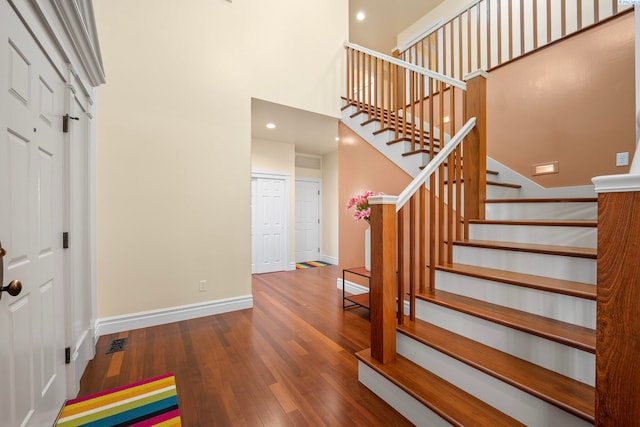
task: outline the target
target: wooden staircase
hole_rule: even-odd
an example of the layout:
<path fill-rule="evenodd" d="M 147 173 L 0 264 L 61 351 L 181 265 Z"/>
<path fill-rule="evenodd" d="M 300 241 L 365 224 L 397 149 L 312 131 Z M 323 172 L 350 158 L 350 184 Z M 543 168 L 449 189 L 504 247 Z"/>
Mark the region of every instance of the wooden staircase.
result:
<path fill-rule="evenodd" d="M 595 348 L 596 340 L 595 329 L 595 199 L 524 199 L 518 204 L 511 198 L 505 204 L 517 212 L 526 212 L 526 204 L 532 206 L 529 214 L 520 218 L 477 220 L 470 223 L 470 235 L 479 234 L 481 239 L 455 242 L 454 263 L 437 267 L 435 290 L 417 295 L 416 321 L 407 321 L 397 329 L 398 360 L 386 365 L 372 362 L 365 351 L 357 355 L 363 372 L 360 380 L 376 392 L 389 387 L 396 390 L 396 408 L 417 425 L 432 425 L 436 417 L 455 425 L 515 425 L 519 422 L 531 426 L 573 426 L 592 425 L 594 420 Z M 436 404 L 430 400 L 433 395 L 456 396 L 457 409 L 433 408 Z M 554 212 L 553 205 L 563 218 L 539 218 L 538 204 L 546 204 L 548 213 Z M 411 384 L 422 384 L 412 389 L 397 371 L 410 370 Z M 386 381 L 378 386 L 370 379 L 370 375 L 381 375 Z M 476 398 L 491 408 L 476 412 Z M 472 422 L 466 421 L 460 411 L 475 414 Z M 572 218 L 576 213 L 592 212 L 587 218 Z M 432 375 L 438 376 L 438 385 L 432 388 Z M 402 407 L 414 404 L 414 409 L 403 412 Z M 501 413 L 511 418 L 497 420 Z M 507 216 L 508 212 L 500 211 L 498 216 Z M 400 396 L 414 402 L 408 405 Z"/>
<path fill-rule="evenodd" d="M 452 262 L 436 267 L 435 289 L 416 294 L 415 320 L 406 319 L 396 330 L 397 357 L 385 365 L 372 358 L 369 350 L 358 353 L 360 381 L 380 396 L 417 425 L 459 425 L 488 426 L 517 425 L 540 426 L 584 426 L 594 424 L 596 334 L 595 330 L 597 198 L 591 197 L 519 198 L 520 184 L 502 182 L 498 171 L 487 171 L 487 198 L 485 202 L 485 220 L 468 220 L 468 239 L 454 242 Z M 353 104 L 348 116 L 356 121 L 348 125 L 364 128 L 357 133 L 391 139 L 390 131 L 375 129 L 376 120 L 357 120 L 365 111 L 353 111 Z M 430 151 L 428 135 L 423 135 L 425 149 L 416 150 L 409 144 L 401 157 L 419 156 Z"/>

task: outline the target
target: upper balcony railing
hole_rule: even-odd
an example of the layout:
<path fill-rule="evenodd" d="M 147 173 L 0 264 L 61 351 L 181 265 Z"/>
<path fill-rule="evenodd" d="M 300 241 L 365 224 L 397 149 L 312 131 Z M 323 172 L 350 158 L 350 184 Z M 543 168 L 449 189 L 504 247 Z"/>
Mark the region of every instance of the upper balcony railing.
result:
<path fill-rule="evenodd" d="M 465 75 L 477 69 L 489 70 L 574 33 L 581 31 L 632 8 L 629 4 L 618 4 L 618 0 L 477 0 L 443 23 L 417 39 L 409 42 L 399 49 L 399 58 L 403 60 L 438 72 L 445 75 L 460 79 Z"/>

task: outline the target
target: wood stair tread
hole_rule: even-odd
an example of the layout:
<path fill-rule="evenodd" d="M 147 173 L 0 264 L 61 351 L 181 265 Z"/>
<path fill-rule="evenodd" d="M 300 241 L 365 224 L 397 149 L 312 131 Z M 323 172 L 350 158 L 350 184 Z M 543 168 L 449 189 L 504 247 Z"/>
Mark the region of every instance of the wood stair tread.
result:
<path fill-rule="evenodd" d="M 453 245 L 493 249 L 497 249 L 544 254 L 564 256 L 568 256 L 593 259 L 597 259 L 597 249 L 593 248 L 588 248 L 568 246 L 550 245 L 535 244 L 531 243 L 508 242 L 477 240 L 468 240 L 466 241 L 455 241 Z"/>
<path fill-rule="evenodd" d="M 597 202 L 597 198 L 584 197 L 586 198 L 519 198 L 491 199 L 486 199 L 484 203 L 576 203 L 593 202 Z"/>
<path fill-rule="evenodd" d="M 525 426 L 523 424 L 476 398 L 416 364 L 397 354 L 396 359 L 383 365 L 371 357 L 370 348 L 356 353 L 357 358 L 413 397 L 434 412 L 455 426 Z"/>
<path fill-rule="evenodd" d="M 500 282 L 513 285 L 581 298 L 592 300 L 596 300 L 596 286 L 591 284 L 521 273 L 482 267 L 464 264 L 455 263 L 436 267 L 437 270 L 463 275 L 476 278 Z"/>
<path fill-rule="evenodd" d="M 405 324 L 398 326 L 398 331 L 414 339 L 466 364 L 575 415 L 589 422 L 594 423 L 595 391 L 593 387 L 480 343 L 420 320 L 412 322 L 405 318 Z"/>
<path fill-rule="evenodd" d="M 512 188 L 519 188 L 523 187 L 519 184 L 516 184 L 500 182 L 487 180 L 486 183 L 488 185 L 505 187 Z"/>
<path fill-rule="evenodd" d="M 566 220 L 544 219 L 533 219 L 511 220 L 504 219 L 496 220 L 489 220 L 472 219 L 468 220 L 469 224 L 486 224 L 509 225 L 543 226 L 557 226 L 580 227 L 597 227 L 597 220 Z"/>
<path fill-rule="evenodd" d="M 435 290 L 415 295 L 420 299 L 495 323 L 528 333 L 591 353 L 595 353 L 596 336 L 595 330 L 533 314 L 482 301 L 440 290 Z"/>
<path fill-rule="evenodd" d="M 486 184 L 486 185 L 493 186 L 505 187 L 510 188 L 521 188 L 521 185 L 517 184 L 507 183 L 488 180 L 487 179 Z M 446 179 L 443 184 L 448 185 L 448 181 Z M 458 181 L 455 180 L 451 182 L 454 184 Z M 464 183 L 464 179 L 463 179 L 459 182 Z"/>

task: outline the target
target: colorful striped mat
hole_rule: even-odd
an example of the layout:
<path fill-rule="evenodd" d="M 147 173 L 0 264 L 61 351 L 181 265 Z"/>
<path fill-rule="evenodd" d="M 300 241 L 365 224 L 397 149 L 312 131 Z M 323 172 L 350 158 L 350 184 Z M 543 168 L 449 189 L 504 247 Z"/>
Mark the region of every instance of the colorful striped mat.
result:
<path fill-rule="evenodd" d="M 140 427 L 157 426 L 181 426 L 180 416 L 174 374 L 167 374 L 162 376 L 146 380 L 87 396 L 67 401 L 61 413 L 56 426 L 63 427 L 77 426 L 94 427 L 132 426 Z"/>
<path fill-rule="evenodd" d="M 305 269 L 309 268 L 326 266 L 331 265 L 331 264 L 321 261 L 312 261 L 308 262 L 296 263 L 296 269 Z"/>

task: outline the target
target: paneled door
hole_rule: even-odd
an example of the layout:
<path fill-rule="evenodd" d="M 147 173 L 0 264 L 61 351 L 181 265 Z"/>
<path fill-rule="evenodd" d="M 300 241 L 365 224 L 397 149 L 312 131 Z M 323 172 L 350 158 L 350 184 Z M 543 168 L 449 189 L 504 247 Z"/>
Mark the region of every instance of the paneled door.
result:
<path fill-rule="evenodd" d="M 282 179 L 257 177 L 253 178 L 252 189 L 254 193 L 252 197 L 252 221 L 253 247 L 252 251 L 253 267 L 253 273 L 265 273 L 286 270 L 287 266 L 287 210 L 288 204 L 286 186 L 286 180 Z"/>
<path fill-rule="evenodd" d="M 0 7 L 0 241 L 6 253 L 2 259 L 2 286 L 18 279 L 22 286 L 21 292 L 15 296 L 2 292 L 0 302 L 0 425 L 9 427 L 51 426 L 66 398 L 65 345 L 65 291 L 62 246 L 64 196 L 64 142 L 62 127 L 66 86 L 10 5 L 3 0 Z"/>
<path fill-rule="evenodd" d="M 320 195 L 320 184 L 318 181 L 302 180 L 296 180 L 295 197 L 295 246 L 295 261 L 300 262 L 315 261 L 319 260 L 320 254 L 320 241 L 319 237 L 320 223 L 319 201 Z"/>

